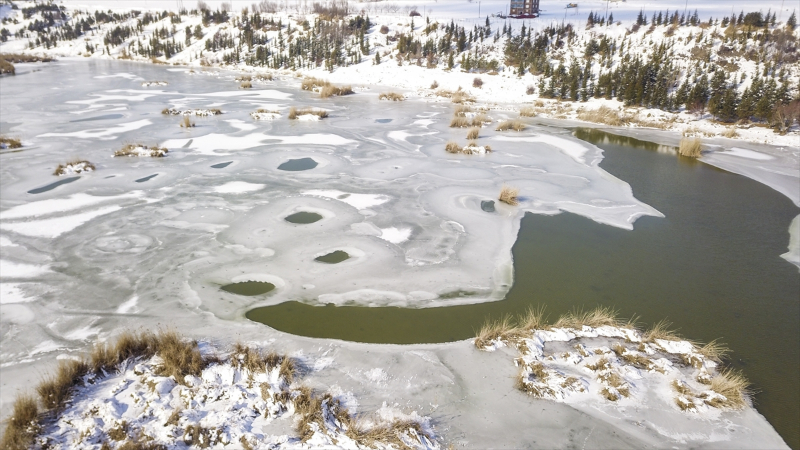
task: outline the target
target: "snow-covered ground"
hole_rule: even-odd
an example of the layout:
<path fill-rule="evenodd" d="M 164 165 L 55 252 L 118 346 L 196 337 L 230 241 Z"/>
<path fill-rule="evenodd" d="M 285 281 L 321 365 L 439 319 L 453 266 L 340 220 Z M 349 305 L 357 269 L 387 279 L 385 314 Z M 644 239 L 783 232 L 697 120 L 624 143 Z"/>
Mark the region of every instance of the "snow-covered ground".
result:
<path fill-rule="evenodd" d="M 353 86 L 359 94 L 324 103 L 332 118 L 317 122 L 285 121 L 283 115 L 295 103 L 319 105 L 319 99 L 300 93 L 295 72 L 275 72 L 275 82 L 255 82 L 252 90 L 238 90 L 237 74 L 199 66 L 199 42 L 171 60 L 192 68 L 113 62 L 99 52 L 80 60 L 65 58 L 49 67 L 64 71 L 53 79 L 44 66 L 19 64 L 17 77 L 33 81 L 17 99 L 9 99 L 6 78 L 3 87 L 3 126 L 23 137 L 24 153 L 3 153 L 0 225 L 0 300 L 2 417 L 15 394 L 34 385 L 55 362 L 89 349 L 93 341 L 111 339 L 121 329 L 167 325 L 224 349 L 237 339 L 285 352 L 306 362 L 308 385 L 356 401 L 359 409 L 429 416 L 436 435 L 458 447 L 510 446 L 637 448 L 648 446 L 781 447 L 783 442 L 756 410 L 680 412 L 660 373 L 635 375 L 661 388 L 634 390 L 633 399 L 611 403 L 596 395 L 587 377 L 588 392 L 567 403 L 531 399 L 513 388 L 515 354 L 508 348 L 486 355 L 465 342 L 432 345 L 378 346 L 294 337 L 244 320 L 243 313 L 254 306 L 301 298 L 320 303 L 415 306 L 433 306 L 502 298 L 512 281 L 510 253 L 522 214 L 572 212 L 615 227 L 632 228 L 637 217 L 661 213 L 634 198 L 629 186 L 598 168 L 603 152 L 547 125 L 570 125 L 581 108 L 621 105 L 604 99 L 581 103 L 545 101 L 525 132 L 494 132 L 494 122 L 516 117 L 534 77 L 505 71 L 483 77 L 481 89 L 471 87 L 476 74 L 398 64 L 388 56 L 376 67 L 371 60 L 332 71 L 298 71 Z M 738 129 L 739 140 L 707 136 L 703 160 L 767 183 L 800 205 L 800 153 L 796 131 L 782 137 L 765 128 Z M 487 14 L 503 11 L 506 1 L 361 2 L 375 24 L 408 30 L 408 5 L 433 20 L 482 25 Z M 491 144 L 491 154 L 445 156 L 444 141 L 462 138 L 467 130 L 447 128 L 452 105 L 430 88 L 435 79 L 441 89 L 467 91 L 494 121 L 478 142 Z M 610 26 L 608 32 L 619 37 L 648 1 L 581 2 L 578 9 L 563 10 L 563 2 L 543 1 L 541 19 L 512 22 L 536 29 L 566 19 L 582 30 L 589 12 L 612 12 L 623 24 Z M 614 131 L 675 146 L 682 132 L 719 135 L 726 127 L 680 112 L 668 131 L 636 126 Z M 88 157 L 99 169 L 39 195 L 26 192 L 57 180 L 49 174 L 66 155 Z M 522 200 L 519 209 L 498 204 L 496 214 L 485 214 L 478 204 L 495 196 L 505 182 L 537 194 Z M 104 9 L 177 9 L 179 1 L 66 1 L 66 5 Z M 170 149 L 165 158 L 110 158 L 120 144 L 144 139 Z M 245 280 L 266 281 L 277 287 L 267 298 L 249 298 L 219 292 L 219 285 Z M 125 385 L 138 398 L 151 400 L 145 377 L 128 369 L 96 389 Z M 197 117 L 197 129 L 179 129 L 177 119 L 159 113 L 165 106 L 184 111 L 223 109 L 223 116 Z M 703 18 L 753 10 L 752 2 L 734 1 L 693 5 Z M 316 212 L 324 218 L 298 238 L 283 218 L 296 211 Z M 309 157 L 319 163 L 315 171 L 282 173 L 275 166 L 297 157 Z M 313 263 L 314 257 L 336 249 L 346 249 L 352 259 L 329 267 Z M 50 54 L 77 56 L 86 51 L 84 40 L 51 48 Z M 474 299 L 444 299 L 440 294 L 467 286 L 481 294 Z M 758 9 L 776 11 L 784 21 L 791 12 L 781 1 L 759 2 Z M 406 102 L 378 102 L 377 95 L 395 88 L 408 97 Z M 788 260 L 798 261 L 798 219 L 794 220 Z M 280 17 L 297 22 L 301 14 L 288 4 Z M 0 46 L 3 51 L 23 51 L 24 43 L 12 40 Z M 669 114 L 643 109 L 636 112 L 643 121 Z M 664 1 L 658 8 L 683 11 L 684 1 Z M 159 398 L 177 398 L 183 388 L 172 384 Z M 260 422 L 264 436 L 290 436 Z M 88 88 L 75 81 L 75 72 L 96 83 Z M 80 408 L 97 401 L 94 391 L 87 391 Z M 195 16 L 179 26 L 183 28 L 201 23 Z M 370 37 L 381 52 L 383 34 Z M 166 80 L 167 85 L 142 86 L 149 80 Z M 267 116 L 250 116 L 256 110 L 278 111 Z M 231 2 L 235 11 L 253 2 Z M 229 387 L 249 395 L 240 382 Z M 109 423 L 124 416 L 110 410 Z M 99 45 L 100 34 L 85 37 Z M 492 18 L 493 29 L 505 22 Z M 94 120 L 74 124 L 70 118 Z"/>

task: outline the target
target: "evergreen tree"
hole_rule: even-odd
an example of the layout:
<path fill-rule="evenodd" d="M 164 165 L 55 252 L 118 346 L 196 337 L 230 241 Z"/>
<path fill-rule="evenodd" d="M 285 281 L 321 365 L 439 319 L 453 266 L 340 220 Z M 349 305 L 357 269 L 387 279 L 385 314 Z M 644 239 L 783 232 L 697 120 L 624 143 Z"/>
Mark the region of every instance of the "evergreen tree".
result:
<path fill-rule="evenodd" d="M 786 23 L 786 27 L 791 31 L 795 31 L 793 30 L 795 29 L 797 24 L 797 20 L 795 12 L 793 11 Z"/>

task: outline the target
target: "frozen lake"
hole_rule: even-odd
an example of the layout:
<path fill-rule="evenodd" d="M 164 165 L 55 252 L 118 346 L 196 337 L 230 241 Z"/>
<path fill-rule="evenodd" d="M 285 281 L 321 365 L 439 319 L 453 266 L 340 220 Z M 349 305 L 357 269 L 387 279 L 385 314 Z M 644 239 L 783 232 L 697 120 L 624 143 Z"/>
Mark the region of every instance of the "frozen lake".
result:
<path fill-rule="evenodd" d="M 465 143 L 466 129 L 449 129 L 452 103 L 378 102 L 379 88 L 358 90 L 354 96 L 323 100 L 299 89 L 299 77 L 254 83 L 254 90 L 239 90 L 232 73 L 115 62 L 66 60 L 46 65 L 21 66 L 16 77 L 2 79 L 2 132 L 21 138 L 25 147 L 1 155 L 0 242 L 2 249 L 2 370 L 36 380 L 42 371 L 38 361 L 87 349 L 93 339 L 109 337 L 121 328 L 170 326 L 188 334 L 233 339 L 241 333 L 290 339 L 244 317 L 255 308 L 298 301 L 306 305 L 370 306 L 376 315 L 386 307 L 453 307 L 450 322 L 406 323 L 408 329 L 458 328 L 451 336 L 413 342 L 437 342 L 468 337 L 479 316 L 520 309 L 532 303 L 551 305 L 554 315 L 578 305 L 604 304 L 621 308 L 623 314 L 640 313 L 649 324 L 667 316 L 689 337 L 708 340 L 721 336 L 730 343 L 748 375 L 765 391 L 763 404 L 769 419 L 797 416 L 798 382 L 790 370 L 797 367 L 798 351 L 793 344 L 778 355 L 759 356 L 758 349 L 796 341 L 797 305 L 780 295 L 740 296 L 726 318 L 718 296 L 700 308 L 696 298 L 641 297 L 652 292 L 649 280 L 623 270 L 619 276 L 642 285 L 617 304 L 612 295 L 623 291 L 589 283 L 573 289 L 573 282 L 591 276 L 588 270 L 568 279 L 542 270 L 582 262 L 590 266 L 605 254 L 620 261 L 638 238 L 669 222 L 679 209 L 660 197 L 640 194 L 625 182 L 643 171 L 605 171 L 602 150 L 572 136 L 572 130 L 534 125 L 519 133 L 483 128 L 479 142 L 494 148 L 488 155 L 450 155 L 443 150 L 448 139 Z M 718 171 L 734 197 L 737 188 L 755 191 L 744 205 L 759 204 L 776 216 L 758 215 L 770 228 L 758 230 L 771 242 L 755 258 L 768 258 L 785 284 L 765 280 L 754 271 L 741 284 L 797 293 L 797 268 L 779 257 L 788 243 L 787 227 L 798 209 L 781 195 L 744 178 Z M 516 283 L 511 249 L 526 211 L 532 228 L 554 240 L 532 252 L 539 258 L 517 255 Z M 709 258 L 699 266 L 724 281 L 751 265 L 749 256 L 734 261 Z M 112 157 L 113 153 L 132 142 L 169 148 L 166 158 Z M 164 108 L 222 110 L 221 116 L 190 116 L 195 128 L 180 128 L 182 117 L 160 114 Z M 324 108 L 330 116 L 322 121 L 289 121 L 286 116 L 290 106 Z M 496 202 L 492 213 L 481 204 L 495 199 L 504 183 L 521 188 L 518 208 Z M 91 161 L 97 170 L 59 177 L 52 175 L 57 165 L 76 159 Z M 641 260 L 663 262 L 647 269 L 668 273 L 681 263 L 681 254 L 668 261 L 649 248 Z M 593 256 L 577 251 L 593 242 L 608 242 L 620 241 Z M 253 120 L 250 114 L 261 107 L 282 114 L 274 120 Z M 700 272 L 686 292 L 709 284 Z M 513 112 L 488 111 L 495 121 L 517 115 Z M 167 80 L 168 86 L 142 87 L 143 81 Z M 535 283 L 532 275 L 545 273 L 551 284 Z M 585 232 L 596 233 L 595 240 L 577 240 Z M 736 330 L 745 330 L 741 343 L 733 343 Z M 777 399 L 770 386 L 786 387 Z M 481 311 L 462 318 L 464 307 Z M 399 314 L 420 314 L 419 310 L 398 309 Z M 332 306 L 314 309 L 322 318 Z M 682 202 L 695 199 L 681 189 Z M 693 211 L 714 210 L 711 203 Z M 565 239 L 573 246 L 552 244 Z"/>

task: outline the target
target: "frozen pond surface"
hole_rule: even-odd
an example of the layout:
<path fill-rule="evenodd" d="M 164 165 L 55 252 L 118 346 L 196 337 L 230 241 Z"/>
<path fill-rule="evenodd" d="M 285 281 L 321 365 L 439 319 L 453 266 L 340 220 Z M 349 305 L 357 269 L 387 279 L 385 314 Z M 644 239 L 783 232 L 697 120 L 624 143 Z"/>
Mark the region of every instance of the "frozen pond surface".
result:
<path fill-rule="evenodd" d="M 117 62 L 64 60 L 2 81 L 2 115 L 16 120 L 8 133 L 23 138 L 23 150 L 1 155 L 0 244 L 2 248 L 2 402 L 8 402 L 17 388 L 37 379 L 55 358 L 86 350 L 92 339 L 109 337 L 123 327 L 171 326 L 190 335 L 227 341 L 243 339 L 277 346 L 304 356 L 315 370 L 312 382 L 362 392 L 368 407 L 405 399 L 403 405 L 440 418 L 446 437 L 480 447 L 506 435 L 510 446 L 530 441 L 536 430 L 572 427 L 570 434 L 539 434 L 542 446 L 580 445 L 590 439 L 605 447 L 641 447 L 675 439 L 673 431 L 625 425 L 562 405 L 531 401 L 525 397 L 502 401 L 498 391 L 478 393 L 465 405 L 465 393 L 494 387 L 514 396 L 508 355 L 477 355 L 464 343 L 424 347 L 376 347 L 293 337 L 247 321 L 243 314 L 252 308 L 298 299 L 310 304 L 423 307 L 482 302 L 504 298 L 512 283 L 511 250 L 524 212 L 549 215 L 567 211 L 619 229 L 631 229 L 639 216 L 662 217 L 657 210 L 634 198 L 628 185 L 597 167 L 603 152 L 572 137 L 570 130 L 531 127 L 521 133 L 498 133 L 489 127 L 481 141 L 495 150 L 488 155 L 449 155 L 443 149 L 449 139 L 464 141 L 465 130 L 447 128 L 454 107 L 450 103 L 378 102 L 376 91 L 327 101 L 300 90 L 298 78 L 257 85 L 251 92 L 238 90 L 233 74 L 214 71 L 204 73 Z M 319 122 L 253 121 L 248 114 L 259 108 L 283 111 L 294 105 L 328 109 L 331 117 Z M 762 446 L 776 438 L 766 423 L 750 410 L 730 420 L 748 425 L 749 442 Z M 55 166 L 79 158 L 93 162 L 98 169 L 56 187 Z M 165 146 L 170 150 L 165 158 L 112 158 L 113 153 L 127 143 Z M 197 126 L 188 130 L 178 127 L 182 117 L 161 115 L 163 108 L 191 109 L 220 108 L 222 116 L 193 118 Z M 487 211 L 504 183 L 520 188 L 520 206 L 513 207 L 497 202 Z M 252 297 L 219 289 L 242 283 L 275 288 Z M 308 158 L 317 164 L 309 170 L 289 171 L 278 168 L 289 161 Z M 317 214 L 321 220 L 297 226 L 283 219 L 300 212 Z M 338 251 L 350 258 L 337 264 L 321 264 L 315 259 Z M 378 366 L 392 375 L 377 383 L 363 375 Z M 169 87 L 141 88 L 142 80 L 165 79 Z M 492 411 L 504 411 L 505 423 L 492 423 Z M 538 426 L 528 424 L 533 413 L 545 415 Z M 489 112 L 495 120 L 506 118 L 502 112 Z M 727 442 L 731 432 L 715 429 Z"/>

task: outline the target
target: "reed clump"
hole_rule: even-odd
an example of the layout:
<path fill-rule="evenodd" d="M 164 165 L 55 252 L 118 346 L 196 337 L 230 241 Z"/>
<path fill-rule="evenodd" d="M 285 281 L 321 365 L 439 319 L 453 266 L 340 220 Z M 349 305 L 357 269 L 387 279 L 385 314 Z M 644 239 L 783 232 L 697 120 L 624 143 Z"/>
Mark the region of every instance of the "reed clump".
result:
<path fill-rule="evenodd" d="M 327 111 L 310 108 L 301 108 L 291 107 L 288 114 L 288 119 L 293 120 L 297 119 L 303 115 L 314 115 L 322 119 L 328 117 Z"/>
<path fill-rule="evenodd" d="M 405 96 L 402 94 L 395 92 L 386 92 L 379 94 L 379 100 L 401 101 L 405 101 Z"/>
<path fill-rule="evenodd" d="M 721 135 L 726 138 L 735 138 L 739 136 L 739 135 L 737 131 L 734 127 L 728 127 L 730 128 L 726 128 L 726 129 Z"/>
<path fill-rule="evenodd" d="M 135 143 L 126 145 L 121 149 L 114 152 L 114 157 L 136 157 L 140 156 L 163 157 L 168 153 L 168 149 L 164 147 L 158 147 L 157 145 L 151 146 L 144 145 L 144 144 Z M 185 120 L 189 117 L 184 116 Z"/>
<path fill-rule="evenodd" d="M 577 119 L 588 122 L 599 123 L 612 126 L 623 126 L 630 122 L 630 119 L 620 114 L 619 111 L 613 109 L 606 106 L 601 106 L 600 108 L 593 110 L 585 110 L 578 112 Z"/>
<path fill-rule="evenodd" d="M 520 117 L 535 117 L 537 113 L 536 112 L 535 108 L 529 107 L 524 107 L 520 109 L 519 113 Z"/>
<path fill-rule="evenodd" d="M 245 81 L 240 84 L 240 89 L 251 89 L 252 87 L 252 83 L 249 81 Z"/>
<path fill-rule="evenodd" d="M 729 369 L 720 372 L 715 376 L 711 380 L 710 386 L 711 390 L 725 398 L 715 397 L 704 400 L 708 405 L 717 408 L 742 409 L 747 405 L 747 399 L 752 393 L 749 387 L 749 383 L 745 377 L 740 373 Z"/>
<path fill-rule="evenodd" d="M 462 147 L 457 143 L 453 141 L 449 141 L 446 143 L 445 150 L 449 153 L 459 153 L 462 151 Z"/>
<path fill-rule="evenodd" d="M 680 142 L 678 151 L 680 155 L 687 157 L 693 158 L 697 158 L 701 156 L 701 139 L 696 137 L 683 137 Z"/>
<path fill-rule="evenodd" d="M 588 326 L 595 328 L 602 326 L 611 326 L 618 327 L 623 325 L 617 318 L 617 311 L 606 307 L 599 307 L 589 311 L 585 311 L 577 309 L 560 317 L 553 327 L 560 328 L 572 328 L 579 329 L 584 326 Z"/>
<path fill-rule="evenodd" d="M 520 336 L 522 331 L 515 323 L 511 316 L 506 315 L 495 321 L 487 320 L 480 328 L 474 341 L 474 345 L 479 349 L 486 348 L 492 341 L 499 340 L 504 340 L 511 341 L 515 340 Z"/>
<path fill-rule="evenodd" d="M 191 128 L 195 127 L 195 122 L 191 121 L 188 116 L 184 115 L 180 123 L 180 127 L 185 128 Z"/>
<path fill-rule="evenodd" d="M 330 86 L 330 82 L 326 80 L 320 79 L 313 77 L 305 77 L 301 83 L 301 89 L 303 90 L 312 91 L 317 88 L 322 88 L 328 86 Z"/>
<path fill-rule="evenodd" d="M 468 131 L 467 135 L 467 139 L 473 140 L 479 138 L 480 128 L 477 127 L 473 127 Z"/>
<path fill-rule="evenodd" d="M 499 195 L 498 200 L 509 205 L 514 206 L 518 205 L 518 197 L 519 189 L 517 188 L 506 185 L 502 185 L 501 191 Z"/>
<path fill-rule="evenodd" d="M 320 98 L 328 98 L 334 96 L 341 96 L 353 94 L 354 92 L 351 86 L 345 86 L 341 87 L 333 85 L 326 85 L 320 89 Z"/>
<path fill-rule="evenodd" d="M 507 120 L 502 122 L 497 125 L 496 131 L 504 131 L 508 130 L 521 131 L 525 129 L 525 124 L 521 120 L 515 119 Z"/>
<path fill-rule="evenodd" d="M 243 75 L 235 78 L 235 81 L 244 82 L 251 82 L 252 80 L 252 76 L 248 75 Z"/>
<path fill-rule="evenodd" d="M 454 128 L 465 128 L 471 126 L 472 122 L 469 118 L 461 116 L 454 116 L 451 120 L 449 127 Z"/>

